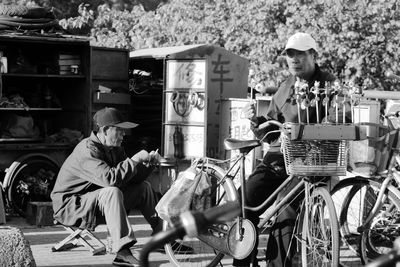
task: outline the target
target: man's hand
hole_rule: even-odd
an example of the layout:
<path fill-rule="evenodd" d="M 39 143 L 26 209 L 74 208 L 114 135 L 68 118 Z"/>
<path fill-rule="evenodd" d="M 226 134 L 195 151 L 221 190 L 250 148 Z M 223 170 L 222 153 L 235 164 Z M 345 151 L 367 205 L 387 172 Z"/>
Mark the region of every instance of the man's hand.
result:
<path fill-rule="evenodd" d="M 336 108 L 334 100 L 331 103 L 328 110 L 328 117 L 323 120 L 325 122 L 330 122 L 334 123 L 338 122 L 339 123 L 343 123 L 343 112 L 346 111 L 346 115 L 350 117 L 351 115 L 351 106 L 347 103 L 345 103 L 345 108 L 343 105 L 343 98 L 339 97 L 338 102 L 337 100 L 338 107 L 337 111 Z M 337 121 L 336 122 L 336 117 L 339 120 Z M 336 114 L 337 112 L 337 116 Z"/>
<path fill-rule="evenodd" d="M 329 117 L 325 118 L 324 122 L 327 122 L 336 123 L 336 108 L 332 106 L 330 106 L 328 110 L 328 116 Z M 341 109 L 339 109 L 337 113 L 338 113 L 337 119 L 338 117 L 338 122 L 342 122 L 343 113 Z"/>
<path fill-rule="evenodd" d="M 149 154 L 149 164 L 151 165 L 155 165 L 159 164 L 162 158 L 160 154 L 158 153 L 158 149 L 155 151 L 151 151 Z"/>
<path fill-rule="evenodd" d="M 132 160 L 137 162 L 142 163 L 147 167 L 152 166 L 150 165 L 155 165 L 159 164 L 162 158 L 160 154 L 158 153 L 158 149 L 155 151 L 151 151 L 149 154 L 146 150 L 142 150 L 137 153 L 133 156 L 131 158 Z"/>
<path fill-rule="evenodd" d="M 257 123 L 256 110 L 254 103 L 255 102 L 249 102 L 243 107 L 241 111 L 245 118 L 249 119 L 250 120 L 255 123 Z"/>
<path fill-rule="evenodd" d="M 145 150 L 142 150 L 140 151 L 131 157 L 132 160 L 137 162 L 142 163 L 147 161 L 148 162 L 150 158 L 150 154 Z"/>

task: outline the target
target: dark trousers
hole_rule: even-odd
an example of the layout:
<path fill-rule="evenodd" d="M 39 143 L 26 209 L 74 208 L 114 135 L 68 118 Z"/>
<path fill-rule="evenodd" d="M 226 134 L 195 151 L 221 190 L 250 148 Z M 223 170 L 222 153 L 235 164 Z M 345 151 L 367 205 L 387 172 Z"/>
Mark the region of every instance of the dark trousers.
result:
<path fill-rule="evenodd" d="M 257 206 L 264 202 L 284 181 L 287 177 L 286 171 L 284 165 L 284 160 L 281 153 L 267 153 L 262 162 L 258 165 L 253 173 L 249 177 L 246 183 L 246 202 L 247 206 Z M 271 266 L 292 266 L 291 260 L 294 253 L 294 246 L 296 242 L 291 240 L 293 230 L 297 214 L 293 208 L 288 207 L 278 216 L 274 225 L 268 242 L 267 249 L 268 260 Z M 249 266 L 253 259 L 257 256 L 258 236 L 254 250 L 247 258 L 240 260 L 234 259 L 233 266 Z M 259 217 L 268 207 L 256 212 L 246 210 L 246 218 L 252 222 L 256 228 L 259 222 Z"/>
<path fill-rule="evenodd" d="M 156 212 L 155 207 L 159 201 L 159 197 L 152 187 L 150 183 L 146 181 L 144 181 L 138 184 L 131 184 L 122 189 L 124 197 L 124 204 L 125 208 L 128 212 L 135 209 L 139 210 L 145 219 L 150 225 L 153 231 L 153 234 L 162 231 L 162 221 Z"/>

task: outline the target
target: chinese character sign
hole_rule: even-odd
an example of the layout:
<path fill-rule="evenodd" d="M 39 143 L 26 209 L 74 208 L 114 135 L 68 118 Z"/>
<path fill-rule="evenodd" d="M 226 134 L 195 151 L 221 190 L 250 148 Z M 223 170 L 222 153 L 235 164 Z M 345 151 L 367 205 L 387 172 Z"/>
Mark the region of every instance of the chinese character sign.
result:
<path fill-rule="evenodd" d="M 205 89 L 206 83 L 206 64 L 205 60 L 195 60 L 175 61 L 169 60 L 167 67 L 167 89 L 180 89 L 184 88 L 201 89 Z"/>
<path fill-rule="evenodd" d="M 241 111 L 242 109 L 242 103 L 246 103 L 247 102 L 238 101 L 236 102 L 232 102 L 232 106 L 229 109 L 230 116 L 229 135 L 232 138 L 245 140 L 249 140 L 254 138 L 253 132 L 251 131 L 250 127 L 250 123 L 248 119 L 246 119 Z"/>
<path fill-rule="evenodd" d="M 211 78 L 211 81 L 219 83 L 220 94 L 221 93 L 222 94 L 224 90 L 224 83 L 233 82 L 233 78 L 228 78 L 228 76 L 232 75 L 231 73 L 230 66 L 231 62 L 228 60 L 224 60 L 223 61 L 221 53 L 220 55 L 219 53 L 217 59 L 211 62 L 213 66 L 212 73 L 217 77 L 215 78 Z"/>

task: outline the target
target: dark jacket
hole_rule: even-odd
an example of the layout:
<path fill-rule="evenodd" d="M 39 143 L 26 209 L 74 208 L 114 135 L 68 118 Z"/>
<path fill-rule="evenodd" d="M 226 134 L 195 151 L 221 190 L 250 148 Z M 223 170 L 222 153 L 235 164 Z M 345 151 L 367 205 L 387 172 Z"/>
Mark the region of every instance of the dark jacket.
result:
<path fill-rule="evenodd" d="M 113 186 L 121 188 L 128 182 L 141 182 L 148 176 L 150 172 L 147 168 L 127 157 L 123 148 L 119 147 L 109 148 L 101 144 L 94 131 L 90 136 L 81 141 L 66 160 L 60 170 L 55 185 L 51 194 L 55 219 L 64 225 L 75 226 L 92 229 L 97 225 L 96 217 L 99 217 L 96 200 L 97 194 L 97 189 Z"/>
<path fill-rule="evenodd" d="M 265 116 L 258 117 L 258 125 L 268 120 L 277 120 L 281 122 L 289 122 L 298 123 L 298 112 L 297 105 L 294 94 L 294 86 L 296 79 L 293 75 L 290 75 L 279 87 L 277 91 L 273 96 Z M 321 70 L 317 64 L 316 66 L 314 74 L 308 82 L 309 89 L 314 85 L 315 81 L 320 81 L 320 88 L 324 88 L 326 82 L 332 82 L 336 80 L 336 77 L 332 74 Z M 280 149 L 280 144 L 278 138 L 279 134 L 273 134 L 266 139 L 270 144 L 270 152 L 278 152 Z M 275 126 L 271 126 L 261 130 L 256 127 L 252 127 L 253 131 L 258 138 L 262 138 L 267 132 L 279 129 Z M 309 107 L 310 123 L 316 123 L 316 108 Z M 322 96 L 319 105 L 320 122 L 324 116 L 322 105 Z M 301 122 L 306 122 L 306 110 L 300 110 L 301 116 Z"/>

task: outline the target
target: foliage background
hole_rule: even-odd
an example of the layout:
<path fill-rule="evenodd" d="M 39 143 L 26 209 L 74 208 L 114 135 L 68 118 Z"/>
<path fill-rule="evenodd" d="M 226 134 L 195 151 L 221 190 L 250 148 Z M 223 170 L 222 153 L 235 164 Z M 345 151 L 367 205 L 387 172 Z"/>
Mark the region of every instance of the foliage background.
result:
<path fill-rule="evenodd" d="M 18 0 L 13 2 L 55 7 L 62 26 L 70 32 L 91 36 L 93 43 L 102 46 L 126 48 L 130 50 L 145 48 L 204 43 L 218 45 L 249 59 L 251 72 L 250 85 L 260 88 L 275 86 L 288 74 L 286 68 L 284 59 L 280 54 L 288 37 L 297 31 L 304 31 L 310 33 L 316 39 L 319 46 L 319 62 L 322 67 L 333 72 L 341 79 L 347 81 L 351 80 L 365 89 L 384 90 L 397 90 L 399 83 L 384 77 L 388 70 L 400 74 L 400 4 L 398 0 L 267 0 L 172 0 L 168 1 L 156 0 L 142 0 L 128 1 L 120 0 L 102 1 L 98 0 L 88 1 L 39 0 L 35 1 Z"/>

